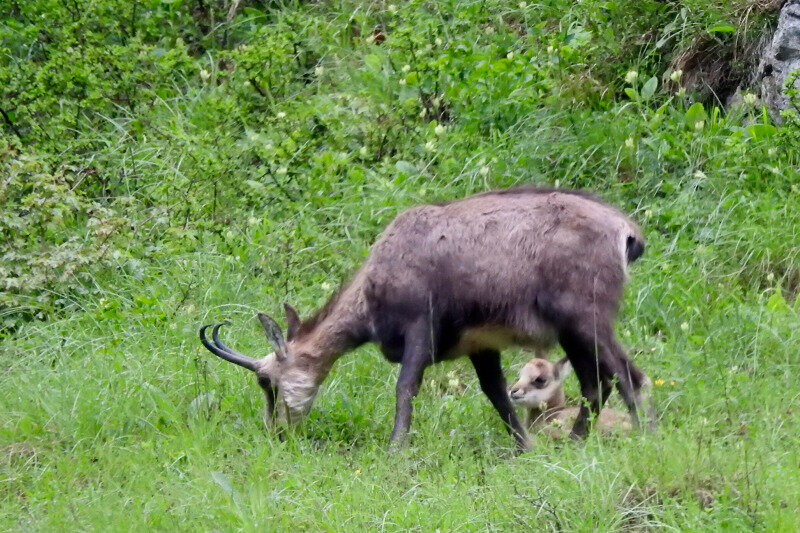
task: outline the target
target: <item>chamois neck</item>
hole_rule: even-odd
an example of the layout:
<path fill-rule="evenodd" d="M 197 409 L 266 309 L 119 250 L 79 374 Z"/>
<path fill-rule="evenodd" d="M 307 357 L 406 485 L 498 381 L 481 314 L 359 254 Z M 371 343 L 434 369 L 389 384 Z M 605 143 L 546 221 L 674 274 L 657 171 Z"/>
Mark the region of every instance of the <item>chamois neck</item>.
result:
<path fill-rule="evenodd" d="M 363 344 L 367 339 L 367 324 L 365 303 L 360 283 L 355 280 L 331 297 L 326 305 L 315 315 L 301 326 L 296 342 L 303 347 L 303 351 L 316 360 L 326 374 L 335 361 L 343 354 Z"/>
<path fill-rule="evenodd" d="M 539 406 L 530 408 L 528 414 L 528 420 L 531 425 L 545 422 L 551 419 L 552 417 L 565 408 L 566 404 L 565 394 L 563 388 L 564 387 L 559 387 L 550 398 L 547 402 L 542 402 L 545 404 Z"/>

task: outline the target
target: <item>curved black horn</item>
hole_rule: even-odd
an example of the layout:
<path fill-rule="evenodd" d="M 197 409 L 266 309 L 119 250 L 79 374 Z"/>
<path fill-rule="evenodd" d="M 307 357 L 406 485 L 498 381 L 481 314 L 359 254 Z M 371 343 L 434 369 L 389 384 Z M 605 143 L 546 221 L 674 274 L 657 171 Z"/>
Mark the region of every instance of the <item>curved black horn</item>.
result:
<path fill-rule="evenodd" d="M 258 368 L 258 361 L 251 357 L 239 353 L 229 348 L 220 341 L 218 335 L 219 328 L 227 323 L 220 323 L 215 325 L 209 324 L 202 326 L 199 331 L 199 336 L 202 343 L 210 352 L 225 360 L 248 369 L 252 371 L 256 372 Z M 205 330 L 213 325 L 212 336 L 214 343 L 209 342 L 205 334 Z"/>

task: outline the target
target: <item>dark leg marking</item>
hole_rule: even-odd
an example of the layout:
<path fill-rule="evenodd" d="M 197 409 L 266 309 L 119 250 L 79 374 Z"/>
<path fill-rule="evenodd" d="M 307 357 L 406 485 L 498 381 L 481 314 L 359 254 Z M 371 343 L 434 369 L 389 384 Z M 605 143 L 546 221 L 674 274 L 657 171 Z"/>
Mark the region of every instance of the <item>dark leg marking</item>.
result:
<path fill-rule="evenodd" d="M 481 388 L 499 414 L 505 424 L 507 429 L 514 437 L 519 448 L 526 450 L 531 446 L 526 433 L 518 418 L 508 395 L 505 377 L 504 377 L 500 360 L 500 353 L 494 350 L 485 350 L 470 355 L 470 359 L 476 371 Z"/>
<path fill-rule="evenodd" d="M 425 369 L 432 361 L 430 330 L 427 321 L 420 320 L 406 331 L 403 357 L 396 387 L 396 412 L 393 430 L 390 439 L 392 444 L 390 450 L 399 447 L 406 441 L 410 427 L 413 409 L 412 402 L 419 390 Z"/>

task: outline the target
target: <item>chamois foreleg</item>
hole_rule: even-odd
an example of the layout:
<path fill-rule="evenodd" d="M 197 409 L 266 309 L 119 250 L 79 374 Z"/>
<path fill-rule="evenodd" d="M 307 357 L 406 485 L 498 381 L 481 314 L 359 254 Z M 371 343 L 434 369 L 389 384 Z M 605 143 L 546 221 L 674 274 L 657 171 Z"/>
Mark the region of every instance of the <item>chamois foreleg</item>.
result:
<path fill-rule="evenodd" d="M 519 448 L 523 450 L 530 449 L 531 443 L 512 406 L 506 387 L 506 381 L 502 371 L 500 353 L 494 350 L 486 350 L 469 355 L 470 359 L 476 371 L 481 388 L 499 414 L 505 424 L 507 429 L 514 437 Z"/>
<path fill-rule="evenodd" d="M 396 387 L 396 411 L 394 425 L 391 435 L 391 443 L 390 450 L 399 447 L 406 441 L 410 427 L 413 407 L 412 403 L 418 392 L 423 376 L 425 368 L 432 362 L 432 352 L 431 333 L 427 321 L 419 321 L 407 329 L 404 341 L 404 348 L 401 366 Z"/>

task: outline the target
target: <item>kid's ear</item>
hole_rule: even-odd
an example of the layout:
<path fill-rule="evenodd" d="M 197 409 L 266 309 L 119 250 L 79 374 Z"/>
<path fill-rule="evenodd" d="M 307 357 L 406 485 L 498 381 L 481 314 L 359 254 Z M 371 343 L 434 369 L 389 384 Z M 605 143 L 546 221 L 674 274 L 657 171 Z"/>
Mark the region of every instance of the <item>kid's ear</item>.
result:
<path fill-rule="evenodd" d="M 563 381 L 564 377 L 572 370 L 572 366 L 567 357 L 564 357 L 559 361 L 555 364 L 554 373 L 554 378 L 558 381 Z"/>

